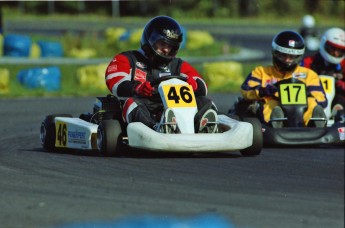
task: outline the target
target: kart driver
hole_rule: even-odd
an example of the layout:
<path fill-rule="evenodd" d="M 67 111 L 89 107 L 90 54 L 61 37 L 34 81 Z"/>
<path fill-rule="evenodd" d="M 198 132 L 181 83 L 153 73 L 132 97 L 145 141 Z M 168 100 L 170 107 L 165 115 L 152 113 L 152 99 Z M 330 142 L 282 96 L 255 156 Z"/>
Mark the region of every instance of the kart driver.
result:
<path fill-rule="evenodd" d="M 271 118 L 283 118 L 284 114 L 281 107 L 280 108 L 278 98 L 279 97 L 278 88 L 274 85 L 282 79 L 294 78 L 298 79 L 306 84 L 308 99 L 307 98 L 308 107 L 303 116 L 304 125 L 307 126 L 311 117 L 326 118 L 323 108 L 327 106 L 327 100 L 319 78 L 316 73 L 309 69 L 299 66 L 299 64 L 303 57 L 305 49 L 304 39 L 296 32 L 287 30 L 279 33 L 273 38 L 272 45 L 272 52 L 273 66 L 258 66 L 249 74 L 244 82 L 241 86 L 241 91 L 245 100 L 254 101 L 263 101 L 263 106 L 258 111 L 262 121 L 269 123 Z M 277 128 L 283 127 L 283 121 L 272 121 L 272 127 Z M 325 127 L 325 121 L 314 121 L 316 127 Z"/>
<path fill-rule="evenodd" d="M 198 111 L 195 117 L 196 132 L 201 132 L 205 127 L 209 131 L 213 132 L 217 130 L 215 125 L 211 128 L 206 126 L 207 122 L 217 122 L 217 117 L 216 108 L 213 102 L 207 97 L 207 87 L 205 82 L 197 71 L 188 62 L 176 57 L 178 52 L 184 35 L 178 22 L 172 18 L 167 16 L 157 16 L 149 21 L 144 28 L 140 43 L 141 47 L 139 50 L 126 51 L 116 55 L 109 64 L 105 73 L 106 85 L 113 95 L 124 102 L 122 116 L 125 123 L 136 122 L 141 122 L 147 126 L 159 132 L 178 133 L 175 126 L 172 132 L 163 124 L 156 124 L 159 120 L 162 114 L 165 118 L 165 122 L 176 122 L 172 109 L 168 109 L 163 113 L 163 104 L 161 99 L 155 88 L 151 83 L 159 78 L 172 75 L 185 77 L 186 81 L 192 88 L 195 94 Z"/>
<path fill-rule="evenodd" d="M 299 33 L 303 38 L 305 42 L 305 49 L 306 47 L 305 55 L 311 55 L 316 53 L 319 47 L 319 37 L 318 30 L 315 25 L 315 20 L 313 16 L 311 15 L 304 15 L 302 19 L 302 26 L 299 31 Z"/>
<path fill-rule="evenodd" d="M 311 69 L 320 75 L 326 75 L 333 76 L 336 81 L 336 93 L 332 103 L 332 114 L 335 115 L 336 111 L 340 110 L 344 110 L 345 106 L 345 41 L 345 30 L 338 28 L 331 28 L 326 31 L 323 35 L 321 39 L 321 43 L 319 48 L 319 52 L 313 56 L 305 57 L 302 62 L 301 65 Z"/>

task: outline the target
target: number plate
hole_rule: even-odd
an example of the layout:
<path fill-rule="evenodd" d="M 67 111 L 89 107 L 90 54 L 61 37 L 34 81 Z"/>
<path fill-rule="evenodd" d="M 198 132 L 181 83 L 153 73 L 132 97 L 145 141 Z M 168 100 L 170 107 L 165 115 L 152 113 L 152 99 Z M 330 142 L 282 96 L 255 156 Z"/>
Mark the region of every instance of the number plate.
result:
<path fill-rule="evenodd" d="M 333 80 L 329 77 L 324 77 L 320 76 L 320 79 L 323 86 L 324 90 L 326 94 L 330 94 L 333 92 L 333 88 L 334 78 Z"/>
<path fill-rule="evenodd" d="M 168 108 L 190 107 L 196 107 L 195 95 L 194 94 L 192 87 L 189 85 L 163 85 L 162 87 L 165 101 Z"/>
<path fill-rule="evenodd" d="M 56 133 L 55 146 L 58 147 L 66 147 L 67 145 L 67 124 L 61 121 L 56 121 Z"/>
<path fill-rule="evenodd" d="M 280 93 L 281 104 L 284 105 L 303 105 L 307 104 L 306 87 L 304 84 L 298 83 L 290 83 L 288 84 L 284 84 L 280 85 Z"/>

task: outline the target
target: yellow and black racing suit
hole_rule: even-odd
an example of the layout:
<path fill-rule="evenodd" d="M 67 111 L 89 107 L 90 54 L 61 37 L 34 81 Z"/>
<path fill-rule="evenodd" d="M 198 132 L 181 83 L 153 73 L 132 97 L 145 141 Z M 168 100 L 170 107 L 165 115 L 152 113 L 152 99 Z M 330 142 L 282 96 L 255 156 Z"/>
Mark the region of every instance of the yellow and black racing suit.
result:
<path fill-rule="evenodd" d="M 279 71 L 273 66 L 258 66 L 249 74 L 244 82 L 241 87 L 241 92 L 245 100 L 262 100 L 264 104 L 263 105 L 262 116 L 263 114 L 263 120 L 267 123 L 269 122 L 271 113 L 275 106 L 279 105 L 279 102 L 276 98 L 267 96 L 261 97 L 259 95 L 259 91 L 260 87 L 265 87 L 269 84 L 273 85 L 279 81 L 284 79 L 288 79 L 293 77 L 298 79 L 306 84 L 306 86 L 308 97 L 308 108 L 304 114 L 304 123 L 307 127 L 309 120 L 312 116 L 313 109 L 317 105 L 321 105 L 324 109 L 327 105 L 327 99 L 318 75 L 313 71 L 305 67 L 297 66 L 294 71 L 286 73 L 285 74 Z M 275 96 L 277 97 L 280 95 L 276 91 Z"/>

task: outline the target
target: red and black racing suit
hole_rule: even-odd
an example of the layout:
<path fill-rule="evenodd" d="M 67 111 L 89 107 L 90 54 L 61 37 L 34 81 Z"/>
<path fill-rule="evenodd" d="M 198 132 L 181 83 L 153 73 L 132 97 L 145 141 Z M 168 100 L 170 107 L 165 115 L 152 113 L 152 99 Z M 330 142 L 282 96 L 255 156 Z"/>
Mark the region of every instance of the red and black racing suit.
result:
<path fill-rule="evenodd" d="M 113 95 L 124 102 L 122 113 L 122 117 L 125 123 L 136 122 L 142 122 L 147 126 L 153 128 L 157 121 L 152 116 L 163 111 L 163 103 L 158 93 L 153 95 L 152 97 L 141 97 L 135 94 L 135 87 L 139 84 L 145 81 L 149 81 L 150 83 L 162 77 L 172 75 L 177 75 L 185 77 L 187 79 L 192 76 L 197 83 L 197 89 L 193 92 L 195 93 L 198 110 L 204 111 L 211 107 L 215 109 L 216 108 L 212 101 L 206 97 L 207 93 L 207 85 L 198 72 L 187 62 L 179 58 L 173 58 L 167 65 L 155 66 L 150 60 L 146 58 L 142 50 L 137 51 L 129 51 L 121 53 L 115 56 L 110 63 L 107 68 L 105 76 L 107 86 Z M 196 116 L 198 116 L 199 111 Z"/>
<path fill-rule="evenodd" d="M 307 57 L 303 59 L 301 65 L 311 69 L 314 71 L 319 75 L 326 75 L 333 76 L 336 74 L 342 74 L 342 78 L 340 79 L 336 79 L 336 85 L 335 83 L 336 91 L 335 98 L 334 98 L 332 103 L 332 107 L 336 104 L 341 104 L 345 109 L 345 60 L 344 60 L 339 64 L 331 64 L 324 60 L 320 53 L 315 54 L 317 55 Z"/>

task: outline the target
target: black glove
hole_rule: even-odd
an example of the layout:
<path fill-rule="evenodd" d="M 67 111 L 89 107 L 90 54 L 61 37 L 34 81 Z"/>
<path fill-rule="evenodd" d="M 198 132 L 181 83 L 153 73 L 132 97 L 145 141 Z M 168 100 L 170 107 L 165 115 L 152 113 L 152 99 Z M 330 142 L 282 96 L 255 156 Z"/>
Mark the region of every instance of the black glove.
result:
<path fill-rule="evenodd" d="M 265 87 L 260 87 L 259 90 L 259 96 L 262 97 L 268 96 L 271 97 L 276 97 L 275 94 L 277 92 L 278 92 L 277 86 L 276 88 L 274 85 L 269 84 Z"/>

